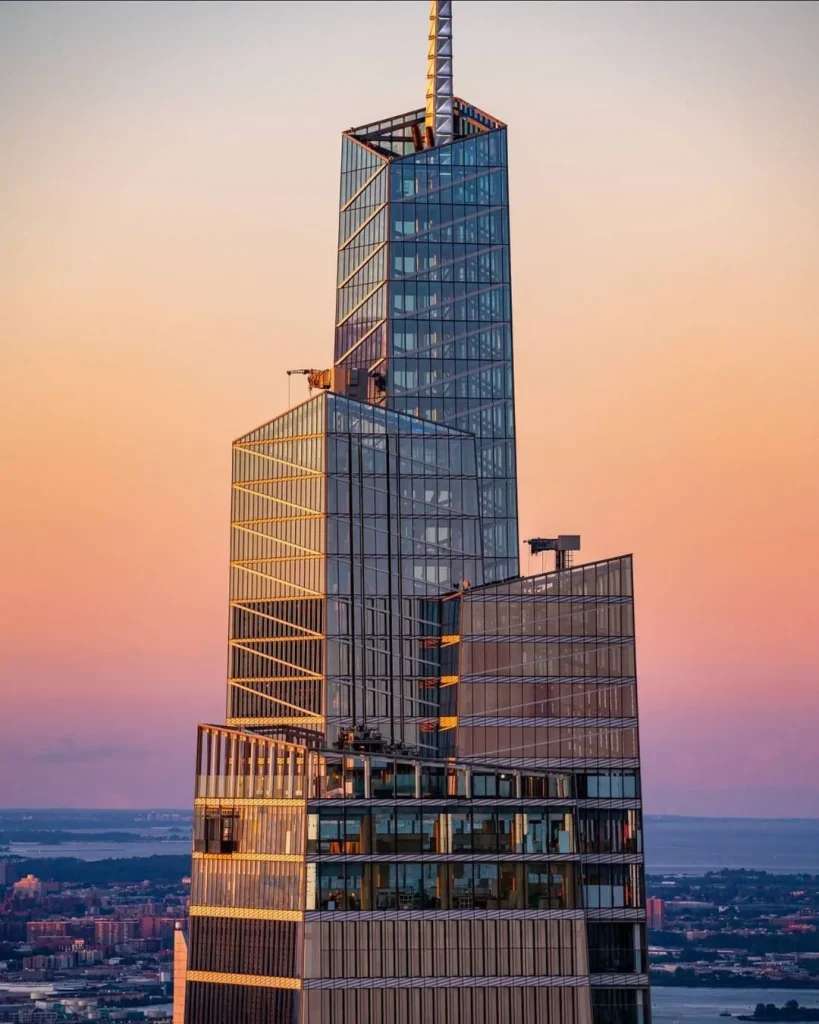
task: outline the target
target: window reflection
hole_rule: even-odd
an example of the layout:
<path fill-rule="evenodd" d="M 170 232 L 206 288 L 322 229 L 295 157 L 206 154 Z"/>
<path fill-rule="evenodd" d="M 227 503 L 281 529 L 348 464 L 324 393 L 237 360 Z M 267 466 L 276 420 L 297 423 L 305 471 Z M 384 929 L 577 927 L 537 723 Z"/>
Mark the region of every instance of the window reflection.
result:
<path fill-rule="evenodd" d="M 326 863 L 318 865 L 318 907 L 323 910 L 392 909 L 572 909 L 576 906 L 574 865 L 570 863 L 518 861 L 438 862 L 399 862 L 345 863 Z M 633 866 L 597 865 L 584 884 L 584 896 L 588 907 L 635 907 L 640 896 L 639 875 Z"/>

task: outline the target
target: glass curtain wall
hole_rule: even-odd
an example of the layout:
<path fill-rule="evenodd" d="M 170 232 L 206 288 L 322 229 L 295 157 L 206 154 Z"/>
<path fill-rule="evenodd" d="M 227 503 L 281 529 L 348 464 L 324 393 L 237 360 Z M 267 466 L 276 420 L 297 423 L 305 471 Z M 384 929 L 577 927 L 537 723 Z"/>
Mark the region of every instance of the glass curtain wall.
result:
<path fill-rule="evenodd" d="M 517 502 L 512 341 L 506 130 L 501 128 L 396 159 L 390 166 L 389 275 L 389 309 L 391 338 L 388 378 L 389 407 L 472 432 L 477 439 L 486 580 L 491 581 L 513 576 L 518 570 Z"/>
<path fill-rule="evenodd" d="M 290 739 L 314 736 L 323 727 L 324 671 L 325 519 L 325 428 L 324 397 L 320 394 L 235 441 L 233 448 L 228 705 L 228 725 L 261 727 Z"/>
<path fill-rule="evenodd" d="M 458 688 L 458 757 L 503 758 L 511 764 L 572 763 L 600 759 L 614 765 L 636 765 L 638 756 L 636 689 L 631 558 L 624 557 L 465 592 L 461 600 L 460 678 Z"/>
<path fill-rule="evenodd" d="M 465 579 L 481 579 L 481 537 L 479 528 L 475 442 L 469 434 L 330 394 L 328 398 L 327 481 L 327 642 L 328 686 L 327 737 L 333 743 L 340 729 L 363 723 L 375 729 L 384 740 L 437 754 L 440 699 L 440 604 L 429 599 L 458 588 Z"/>
<path fill-rule="evenodd" d="M 423 110 L 355 129 L 342 137 L 335 355 L 338 389 L 354 397 L 475 434 L 478 446 L 479 502 L 483 528 L 484 579 L 491 581 L 513 577 L 518 571 L 517 503 L 506 127 L 482 112 L 456 99 L 456 141 L 424 150 L 420 144 Z"/>

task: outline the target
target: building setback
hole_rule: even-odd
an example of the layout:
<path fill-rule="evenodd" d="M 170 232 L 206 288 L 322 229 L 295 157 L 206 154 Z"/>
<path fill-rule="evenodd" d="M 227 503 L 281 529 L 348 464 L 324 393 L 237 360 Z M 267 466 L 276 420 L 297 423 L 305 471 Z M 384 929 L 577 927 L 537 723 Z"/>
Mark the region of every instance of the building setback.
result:
<path fill-rule="evenodd" d="M 194 853 L 189 927 L 176 933 L 175 1024 L 503 1024 L 644 1024 L 649 1021 L 631 557 L 625 556 L 521 578 L 518 553 L 506 130 L 501 122 L 452 94 L 451 2 L 431 3 L 427 107 L 345 132 L 342 139 L 338 282 L 334 366 L 311 374 L 312 397 L 234 442 L 227 724 L 199 726 L 196 761 Z"/>

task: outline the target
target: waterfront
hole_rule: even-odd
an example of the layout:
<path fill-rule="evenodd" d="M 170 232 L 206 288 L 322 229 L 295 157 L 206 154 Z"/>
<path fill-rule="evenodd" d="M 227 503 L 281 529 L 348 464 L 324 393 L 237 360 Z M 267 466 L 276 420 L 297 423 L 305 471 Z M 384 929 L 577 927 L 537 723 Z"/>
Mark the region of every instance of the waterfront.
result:
<path fill-rule="evenodd" d="M 647 874 L 698 875 L 727 868 L 770 871 L 776 873 L 819 873 L 819 819 L 799 819 L 705 818 L 647 815 L 643 823 Z M 60 830 L 60 836 L 49 836 L 49 841 L 41 842 L 33 835 L 15 837 L 12 830 L 6 832 L 7 854 L 27 858 L 73 857 L 89 861 L 107 859 L 190 853 L 191 843 L 185 835 L 191 828 L 191 812 L 179 811 L 140 812 L 141 819 L 137 824 L 127 812 L 37 811 L 25 814 L 26 821 L 13 823 L 19 828 L 24 824 L 30 827 L 31 813 L 36 815 L 34 826 L 41 833 Z M 157 823 L 157 817 L 173 818 L 173 824 Z M 115 839 L 100 832 L 104 829 L 117 831 Z M 94 829 L 89 828 L 89 818 L 93 818 Z M 17 812 L 15 816 L 21 819 L 24 812 Z M 5 812 L 9 819 L 16 812 Z"/>
<path fill-rule="evenodd" d="M 136 838 L 132 841 L 120 842 L 97 840 L 71 840 L 53 844 L 32 842 L 11 842 L 5 851 L 0 851 L 0 856 L 6 855 L 31 859 L 75 858 L 86 861 L 139 858 L 153 856 L 191 854 L 191 839 L 182 840 L 158 838 Z"/>
<path fill-rule="evenodd" d="M 819 873 L 819 819 L 712 818 L 646 815 L 644 819 L 646 870 L 649 874 L 702 874 L 727 868 L 786 873 Z"/>
<path fill-rule="evenodd" d="M 752 1014 L 757 1003 L 773 1003 L 779 1006 L 792 999 L 808 1007 L 819 1007 L 819 990 L 772 988 L 702 988 L 658 987 L 652 988 L 652 1012 L 653 1024 L 718 1024 L 728 1018 L 720 1018 L 720 1014 L 727 1011 L 734 1017 L 740 1014 Z"/>

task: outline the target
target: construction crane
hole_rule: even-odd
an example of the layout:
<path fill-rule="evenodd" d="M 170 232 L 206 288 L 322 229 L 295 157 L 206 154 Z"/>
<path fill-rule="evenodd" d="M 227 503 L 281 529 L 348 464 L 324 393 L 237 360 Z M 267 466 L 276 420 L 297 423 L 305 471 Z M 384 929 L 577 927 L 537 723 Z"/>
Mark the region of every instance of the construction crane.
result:
<path fill-rule="evenodd" d="M 540 554 L 546 551 L 555 551 L 555 570 L 562 570 L 570 567 L 572 563 L 571 552 L 580 550 L 580 535 L 560 535 L 554 538 L 533 538 L 523 541 L 530 546 L 530 554 Z"/>
<path fill-rule="evenodd" d="M 317 389 L 330 390 L 332 386 L 332 381 L 333 373 L 331 369 L 301 368 L 286 370 L 288 377 L 295 375 L 303 375 L 308 377 L 308 385 L 310 390 Z"/>

